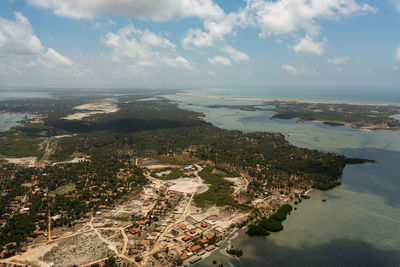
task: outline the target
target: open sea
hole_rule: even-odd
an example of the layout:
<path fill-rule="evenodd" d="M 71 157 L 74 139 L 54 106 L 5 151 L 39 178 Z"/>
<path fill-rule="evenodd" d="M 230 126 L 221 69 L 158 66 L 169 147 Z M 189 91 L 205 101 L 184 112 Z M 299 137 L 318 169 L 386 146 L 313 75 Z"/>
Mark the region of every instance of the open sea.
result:
<path fill-rule="evenodd" d="M 273 114 L 268 111 L 244 111 L 226 108 L 222 109 L 209 109 L 208 105 L 216 104 L 233 105 L 263 103 L 257 98 L 268 99 L 284 99 L 355 103 L 400 104 L 400 93 L 389 92 L 385 94 L 370 92 L 366 94 L 353 93 L 341 94 L 340 92 L 322 93 L 283 92 L 251 91 L 190 90 L 185 94 L 172 95 L 167 97 L 178 102 L 182 108 L 203 112 L 206 120 L 221 128 L 248 131 L 259 131 L 280 132 L 289 134 L 288 140 L 297 146 L 340 153 L 350 156 L 377 160 L 377 164 L 352 165 L 345 167 L 341 181 L 343 185 L 327 192 L 312 191 L 309 200 L 303 201 L 284 223 L 284 230 L 278 233 L 273 233 L 265 239 L 249 237 L 242 231 L 231 241 L 231 245 L 244 250 L 244 255 L 239 259 L 233 259 L 224 255 L 219 251 L 215 251 L 212 255 L 195 266 L 213 266 L 213 260 L 226 266 L 396 266 L 400 265 L 400 132 L 378 131 L 363 131 L 349 128 L 344 126 L 336 127 L 314 122 L 300 122 L 289 120 L 269 119 Z"/>

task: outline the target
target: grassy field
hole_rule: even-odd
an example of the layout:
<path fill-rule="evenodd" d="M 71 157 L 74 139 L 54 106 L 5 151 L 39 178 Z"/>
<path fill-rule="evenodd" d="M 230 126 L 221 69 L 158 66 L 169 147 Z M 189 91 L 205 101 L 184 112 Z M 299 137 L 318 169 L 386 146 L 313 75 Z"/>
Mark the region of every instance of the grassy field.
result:
<path fill-rule="evenodd" d="M 154 178 L 156 178 L 162 180 L 172 180 L 177 179 L 183 176 L 184 175 L 183 172 L 178 169 L 172 168 L 164 168 L 164 169 L 152 171 L 150 175 Z M 163 172 L 169 172 L 168 174 L 160 175 L 159 174 Z"/>
<path fill-rule="evenodd" d="M 217 174 L 213 168 L 208 166 L 198 173 L 203 180 L 206 184 L 210 185 L 209 189 L 205 192 L 200 194 L 196 194 L 194 198 L 195 200 L 196 206 L 204 208 L 214 205 L 219 206 L 230 206 L 235 207 L 246 210 L 247 206 L 246 206 L 237 202 L 232 196 L 234 191 L 232 187 L 233 183 L 226 180 L 223 178 L 231 176 L 228 174 L 225 175 L 221 174 Z"/>
<path fill-rule="evenodd" d="M 70 184 L 64 185 L 59 187 L 55 190 L 51 192 L 52 194 L 61 195 L 65 194 L 72 191 L 76 189 L 76 188 L 75 184 L 71 183 Z"/>
<path fill-rule="evenodd" d="M 22 135 L 16 135 L 0 136 L 0 154 L 9 157 L 20 157 L 33 156 L 40 157 L 43 153 L 43 149 L 40 149 L 40 143 L 46 139 L 44 138 L 33 138 L 20 134 Z"/>

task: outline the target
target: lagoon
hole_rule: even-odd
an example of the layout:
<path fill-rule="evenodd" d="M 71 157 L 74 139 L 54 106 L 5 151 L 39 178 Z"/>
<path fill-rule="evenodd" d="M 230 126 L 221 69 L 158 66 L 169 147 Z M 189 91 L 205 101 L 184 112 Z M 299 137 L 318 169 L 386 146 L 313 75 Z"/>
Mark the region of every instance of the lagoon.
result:
<path fill-rule="evenodd" d="M 370 131 L 363 131 L 342 126 L 337 127 L 315 122 L 300 122 L 289 120 L 270 119 L 273 113 L 269 111 L 244 111 L 236 109 L 209 109 L 207 105 L 218 104 L 235 104 L 240 101 L 227 98 L 195 98 L 180 95 L 169 97 L 179 102 L 181 107 L 205 113 L 205 120 L 221 128 L 248 131 L 268 131 L 285 133 L 293 144 L 308 148 L 341 153 L 348 156 L 375 159 L 379 163 L 347 166 L 341 180 L 342 186 L 326 192 L 312 191 L 310 200 L 303 201 L 284 223 L 284 231 L 277 233 L 273 233 L 265 239 L 250 237 L 241 232 L 238 237 L 231 241 L 233 246 L 241 248 L 245 255 L 238 260 L 231 259 L 218 251 L 195 266 L 211 266 L 214 259 L 226 266 L 238 266 L 400 266 L 400 260 L 400 168 L 400 132 Z M 245 100 L 242 104 L 258 104 L 259 102 Z"/>

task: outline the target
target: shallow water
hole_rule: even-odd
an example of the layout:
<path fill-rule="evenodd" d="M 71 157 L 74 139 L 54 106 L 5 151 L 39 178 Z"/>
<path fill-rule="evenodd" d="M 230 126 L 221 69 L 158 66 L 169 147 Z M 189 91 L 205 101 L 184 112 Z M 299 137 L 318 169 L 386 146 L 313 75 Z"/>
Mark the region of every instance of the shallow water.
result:
<path fill-rule="evenodd" d="M 21 121 L 24 117 L 24 115 L 22 114 L 1 113 L 0 113 L 0 132 L 2 132 L 6 131 L 12 127 L 18 125 L 18 121 Z"/>
<path fill-rule="evenodd" d="M 49 94 L 45 93 L 47 92 L 33 91 L 28 91 L 14 90 L 12 89 L 8 90 L 0 89 L 0 101 L 5 100 L 27 99 L 44 98 L 49 97 Z"/>
<path fill-rule="evenodd" d="M 240 261 L 230 259 L 218 251 L 214 252 L 211 257 L 199 263 L 198 266 L 210 266 L 214 260 L 227 266 L 231 265 L 238 266 L 400 266 L 400 173 L 400 133 L 379 131 L 370 132 L 357 130 L 342 126 L 337 127 L 313 122 L 297 122 L 293 120 L 271 120 L 272 113 L 267 111 L 245 111 L 230 109 L 209 109 L 206 105 L 217 100 L 195 98 L 198 105 L 187 105 L 192 99 L 180 96 L 173 99 L 183 101 L 182 107 L 206 113 L 205 119 L 217 126 L 228 129 L 236 129 L 246 131 L 266 131 L 281 132 L 291 135 L 287 138 L 296 145 L 309 148 L 342 153 L 349 156 L 375 159 L 380 163 L 347 166 L 344 170 L 342 181 L 343 185 L 329 192 L 313 191 L 310 200 L 303 201 L 284 223 L 284 231 L 272 234 L 265 239 L 248 237 L 242 232 L 237 239 L 232 240 L 232 245 L 240 248 L 245 252 Z M 226 99 L 217 104 L 226 104 Z"/>

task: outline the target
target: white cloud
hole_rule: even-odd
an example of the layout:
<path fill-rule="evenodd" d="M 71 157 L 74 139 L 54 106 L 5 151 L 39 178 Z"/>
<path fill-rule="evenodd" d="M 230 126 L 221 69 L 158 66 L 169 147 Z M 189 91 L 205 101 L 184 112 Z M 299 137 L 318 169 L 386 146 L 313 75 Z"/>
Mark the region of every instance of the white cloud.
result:
<path fill-rule="evenodd" d="M 208 61 L 210 64 L 217 65 L 231 66 L 232 64 L 230 59 L 226 57 L 218 56 L 216 56 L 212 58 L 208 58 Z"/>
<path fill-rule="evenodd" d="M 341 56 L 343 57 L 339 57 L 329 58 L 327 62 L 328 62 L 328 64 L 338 65 L 342 65 L 348 63 L 350 59 L 348 56 Z"/>
<path fill-rule="evenodd" d="M 124 15 L 140 19 L 151 19 L 157 21 L 166 21 L 175 18 L 198 17 L 203 20 L 203 29 L 189 29 L 186 35 L 181 41 L 182 45 L 185 49 L 215 47 L 226 47 L 226 37 L 237 33 L 238 28 L 254 27 L 260 29 L 260 37 L 265 37 L 273 35 L 292 34 L 299 31 L 307 33 L 293 48 L 298 52 L 312 53 L 322 55 L 326 48 L 326 38 L 319 42 L 313 42 L 312 39 L 317 37 L 321 29 L 319 21 L 324 19 L 336 20 L 353 15 L 361 15 L 378 11 L 375 7 L 357 0 L 245 0 L 245 6 L 227 14 L 212 0 L 137 0 L 133 1 L 121 0 L 93 0 L 89 1 L 75 0 L 24 0 L 30 4 L 40 8 L 49 9 L 57 15 L 75 18 L 93 18 L 105 15 Z M 232 61 L 246 61 L 245 56 L 238 60 L 238 57 L 230 55 Z M 157 42 L 162 40 L 152 39 L 157 35 L 147 36 L 149 42 Z"/>
<path fill-rule="evenodd" d="M 226 37 L 230 35 L 235 35 L 238 28 L 243 28 L 254 27 L 260 29 L 260 37 L 274 36 L 293 34 L 300 31 L 305 33 L 305 37 L 299 40 L 298 44 L 292 47 L 297 52 L 313 53 L 321 56 L 325 51 L 327 47 L 327 39 L 323 38 L 319 43 L 312 40 L 320 34 L 321 28 L 318 22 L 323 19 L 334 20 L 336 21 L 344 17 L 348 17 L 352 15 L 363 15 L 369 13 L 375 13 L 378 9 L 368 4 L 360 3 L 356 0 L 278 0 L 272 1 L 268 0 L 246 0 L 246 6 L 236 11 L 228 14 L 222 13 L 218 16 L 211 16 L 204 19 L 203 25 L 203 29 L 190 29 L 187 34 L 181 41 L 184 48 L 188 49 L 226 46 Z"/>
<path fill-rule="evenodd" d="M 38 37 L 36 36 L 28 19 L 20 13 L 16 11 L 15 16 L 15 20 L 9 20 L 0 17 L 0 56 L 2 56 L 2 60 L 0 68 L 0 74 L 5 75 L 6 73 L 11 74 L 21 74 L 27 71 L 51 71 L 55 74 L 60 73 L 75 75 L 80 75 L 88 71 L 75 64 L 68 58 L 62 55 L 52 48 L 45 49 Z"/>
<path fill-rule="evenodd" d="M 298 74 L 298 70 L 293 66 L 289 65 L 284 65 L 280 68 L 283 70 L 289 73 L 296 75 Z"/>
<path fill-rule="evenodd" d="M 395 50 L 395 59 L 400 62 L 400 46 L 396 48 L 398 49 Z"/>
<path fill-rule="evenodd" d="M 223 50 L 225 52 L 229 55 L 231 59 L 237 62 L 244 61 L 249 61 L 250 59 L 250 58 L 246 53 L 242 52 L 239 51 L 230 46 L 226 46 Z"/>
<path fill-rule="evenodd" d="M 4 19 L 0 17 L 0 53 L 19 55 L 28 55 L 37 54 L 43 51 L 43 47 L 40 41 L 37 37 L 33 32 L 31 25 L 26 17 L 24 17 L 21 13 L 17 12 L 15 14 L 15 21 L 11 20 Z"/>
<path fill-rule="evenodd" d="M 61 55 L 52 48 L 49 48 L 45 54 L 48 60 L 56 65 L 63 66 L 72 66 L 73 64 L 73 63 L 70 59 L 66 57 Z"/>
<path fill-rule="evenodd" d="M 122 0 L 24 0 L 34 6 L 51 10 L 58 15 L 77 19 L 84 18 L 92 18 L 104 15 L 123 15 L 143 19 L 150 18 L 157 21 L 164 21 L 169 20 L 176 16 L 181 17 L 187 17 L 196 16 L 202 18 L 222 16 L 223 10 L 211 0 L 136 0 L 132 1 Z"/>
<path fill-rule="evenodd" d="M 168 39 L 160 37 L 160 36 L 155 34 L 155 33 L 148 31 L 150 30 L 145 30 L 142 35 L 141 38 L 141 42 L 150 46 L 167 48 L 170 47 L 174 48 L 175 46 L 175 45 L 171 43 Z"/>
<path fill-rule="evenodd" d="M 392 0 L 392 2 L 395 6 L 398 11 L 400 12 L 400 0 Z"/>
<path fill-rule="evenodd" d="M 176 56 L 171 49 L 175 47 L 170 41 L 147 30 L 143 31 L 136 29 L 131 23 L 130 25 L 120 28 L 117 33 L 109 32 L 102 40 L 102 42 L 113 50 L 111 57 L 112 60 L 118 62 L 127 62 L 131 66 L 135 65 L 142 68 L 147 67 L 153 67 L 166 66 L 176 68 L 180 68 L 189 70 L 193 69 L 193 64 L 181 56 Z M 134 64 L 131 63 L 133 59 Z"/>
<path fill-rule="evenodd" d="M 306 35 L 305 37 L 301 39 L 297 45 L 293 46 L 293 50 L 298 53 L 299 52 L 306 53 L 310 53 L 318 55 L 323 55 L 327 47 L 327 39 L 325 38 L 320 42 L 314 42 L 310 36 Z"/>
<path fill-rule="evenodd" d="M 254 14 L 256 23 L 261 29 L 261 38 L 266 36 L 292 33 L 302 29 L 310 34 L 318 32 L 319 27 L 316 21 L 320 19 L 325 19 L 336 20 L 342 17 L 346 17 L 355 14 L 375 13 L 377 9 L 367 4 L 360 4 L 355 0 L 278 0 L 274 1 L 256 0 L 247 0 L 249 10 Z"/>
<path fill-rule="evenodd" d="M 308 69 L 293 67 L 295 66 L 284 64 L 281 68 L 282 70 L 293 75 L 304 75 L 315 74 L 318 73 L 314 70 L 308 70 Z"/>
<path fill-rule="evenodd" d="M 219 42 L 223 42 L 226 36 L 234 33 L 234 29 L 239 26 L 244 26 L 246 22 L 246 15 L 244 11 L 240 11 L 236 13 L 235 12 L 225 15 L 224 12 L 221 16 L 208 18 L 204 21 L 203 26 L 205 30 L 197 29 L 189 29 L 188 33 L 182 40 L 182 46 L 187 49 L 194 48 L 210 47 L 215 45 Z"/>

